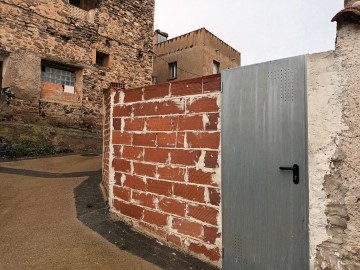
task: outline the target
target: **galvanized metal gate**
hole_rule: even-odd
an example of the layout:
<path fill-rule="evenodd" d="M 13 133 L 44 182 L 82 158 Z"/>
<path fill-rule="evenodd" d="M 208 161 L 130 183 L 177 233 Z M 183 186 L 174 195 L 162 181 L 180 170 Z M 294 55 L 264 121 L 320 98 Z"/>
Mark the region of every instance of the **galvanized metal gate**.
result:
<path fill-rule="evenodd" d="M 308 189 L 307 166 L 306 85 L 306 56 L 300 56 L 287 59 L 243 67 L 222 72 L 223 91 L 222 96 L 222 183 L 224 270 L 244 269 L 265 270 L 305 270 L 309 268 L 308 251 Z"/>

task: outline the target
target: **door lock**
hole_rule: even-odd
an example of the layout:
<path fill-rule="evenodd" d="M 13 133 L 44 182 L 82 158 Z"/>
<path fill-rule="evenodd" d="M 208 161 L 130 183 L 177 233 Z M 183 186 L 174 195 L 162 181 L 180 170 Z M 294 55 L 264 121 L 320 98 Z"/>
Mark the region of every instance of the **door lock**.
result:
<path fill-rule="evenodd" d="M 299 166 L 296 164 L 294 164 L 293 167 L 279 167 L 280 171 L 281 170 L 287 171 L 285 170 L 293 171 L 293 183 L 295 184 L 299 184 Z"/>

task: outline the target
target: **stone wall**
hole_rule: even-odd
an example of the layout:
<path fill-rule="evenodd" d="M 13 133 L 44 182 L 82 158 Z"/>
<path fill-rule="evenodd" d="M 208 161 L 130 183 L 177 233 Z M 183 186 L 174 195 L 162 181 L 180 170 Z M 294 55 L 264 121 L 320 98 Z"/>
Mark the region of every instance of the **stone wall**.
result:
<path fill-rule="evenodd" d="M 130 88 L 151 83 L 153 18 L 154 0 L 136 1 L 125 0 L 120 2 L 115 0 L 100 1 L 97 8 L 87 11 L 71 5 L 65 0 L 42 1 L 16 0 L 5 0 L 0 2 L 0 58 L 3 68 L 2 88 L 0 98 L 1 106 L 0 117 L 2 121 L 6 121 L 45 125 L 95 132 L 101 135 L 102 123 L 102 91 L 107 89 L 112 81 L 122 82 Z M 74 71 L 76 75 L 75 92 L 73 98 L 68 94 L 49 94 L 42 84 L 41 66 L 47 63 Z M 97 52 L 104 54 L 107 58 L 102 62 Z"/>
<path fill-rule="evenodd" d="M 110 210 L 139 230 L 155 237 L 168 244 L 189 252 L 202 259 L 220 266 L 221 258 L 220 160 L 220 75 L 206 77 L 127 90 L 112 89 L 111 99 L 107 97 L 110 120 L 105 120 L 110 129 L 110 137 L 106 137 L 104 149 L 104 185 L 109 185 L 109 196 Z"/>

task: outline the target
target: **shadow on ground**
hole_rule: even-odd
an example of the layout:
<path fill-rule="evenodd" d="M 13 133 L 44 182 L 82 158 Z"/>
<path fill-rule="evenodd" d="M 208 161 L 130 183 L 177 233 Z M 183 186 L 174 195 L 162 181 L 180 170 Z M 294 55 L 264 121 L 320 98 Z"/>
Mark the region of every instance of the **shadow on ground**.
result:
<path fill-rule="evenodd" d="M 14 168 L 0 167 L 0 173 L 12 174 L 26 176 L 44 178 L 48 179 L 55 178 L 66 178 L 79 177 L 83 177 L 88 176 L 92 174 L 97 173 L 97 171 L 75 172 L 71 173 L 55 173 L 38 171 L 23 169 Z"/>
<path fill-rule="evenodd" d="M 74 193 L 75 197 L 77 216 L 80 221 L 119 248 L 135 255 L 164 269 L 183 270 L 189 269 L 196 270 L 216 270 L 217 268 L 169 247 L 165 246 L 154 240 L 134 231 L 124 222 L 111 220 L 107 205 L 104 201 L 99 186 L 102 177 L 101 170 L 96 172 L 91 173 L 90 177 L 74 189 Z"/>

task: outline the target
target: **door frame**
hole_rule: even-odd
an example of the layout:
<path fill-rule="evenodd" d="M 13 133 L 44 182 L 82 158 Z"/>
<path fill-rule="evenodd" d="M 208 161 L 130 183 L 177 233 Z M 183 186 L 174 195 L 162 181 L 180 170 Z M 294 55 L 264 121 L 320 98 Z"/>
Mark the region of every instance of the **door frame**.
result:
<path fill-rule="evenodd" d="M 305 174 L 304 178 L 305 180 L 305 193 L 303 198 L 305 201 L 305 211 L 306 233 L 306 245 L 305 249 L 306 249 L 307 268 L 312 269 L 310 262 L 310 230 L 309 203 L 310 198 L 309 195 L 310 190 L 309 183 L 310 185 L 309 176 L 308 149 L 308 101 L 307 94 L 308 96 L 307 73 L 307 55 L 297 56 L 299 57 L 303 57 L 305 62 L 304 67 L 304 80 L 305 85 L 304 96 L 304 125 L 305 123 L 304 132 L 305 147 L 304 151 L 305 155 L 304 158 L 305 162 L 305 166 L 304 170 Z M 224 91 L 224 76 L 222 71 L 221 82 L 221 94 L 223 97 Z M 222 234 L 224 235 L 224 226 L 225 222 L 224 218 L 224 214 L 222 214 Z M 224 249 L 224 241 L 222 250 L 223 254 L 223 268 L 224 266 L 224 259 L 226 255 L 226 251 Z M 224 155 L 224 151 L 221 151 L 221 163 L 223 164 Z M 226 206 L 223 202 L 222 205 L 222 213 L 223 213 Z M 222 185 L 221 190 L 222 198 L 224 195 L 224 190 Z M 224 104 L 223 103 L 224 98 L 221 98 L 221 107 L 223 108 Z M 224 178 L 222 169 L 222 182 Z M 266 63 L 254 64 L 257 65 L 265 64 Z M 285 59 L 281 59 L 276 61 L 287 60 Z M 232 69 L 224 71 L 227 72 L 231 71 Z M 235 68 L 236 69 L 240 69 L 243 67 Z M 222 142 L 225 138 L 222 137 Z M 271 61 L 267 63 L 275 62 Z"/>

